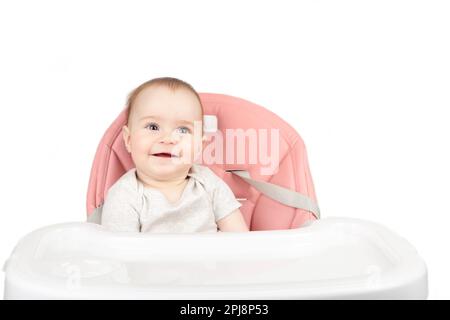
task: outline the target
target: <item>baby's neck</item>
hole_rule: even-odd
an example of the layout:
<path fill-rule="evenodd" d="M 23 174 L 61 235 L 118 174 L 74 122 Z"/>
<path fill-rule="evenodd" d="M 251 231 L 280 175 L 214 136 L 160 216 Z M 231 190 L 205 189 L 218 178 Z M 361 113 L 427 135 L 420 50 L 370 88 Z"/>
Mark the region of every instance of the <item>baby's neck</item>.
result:
<path fill-rule="evenodd" d="M 137 170 L 136 169 L 136 174 L 137 178 L 146 188 L 165 189 L 172 189 L 177 188 L 181 186 L 185 183 L 188 178 L 187 174 L 179 176 L 180 177 L 174 177 L 170 179 L 160 179 L 146 175 L 141 172 Z"/>

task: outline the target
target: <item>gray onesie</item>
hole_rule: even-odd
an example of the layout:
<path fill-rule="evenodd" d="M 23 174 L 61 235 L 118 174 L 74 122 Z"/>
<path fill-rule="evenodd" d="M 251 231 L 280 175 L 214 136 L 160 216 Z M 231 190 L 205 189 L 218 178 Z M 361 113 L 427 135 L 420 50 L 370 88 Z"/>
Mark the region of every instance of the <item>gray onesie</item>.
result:
<path fill-rule="evenodd" d="M 109 189 L 103 206 L 101 224 L 114 231 L 154 232 L 161 233 L 217 232 L 217 221 L 225 217 L 242 205 L 235 197 L 228 185 L 209 168 L 195 163 L 188 173 L 188 181 L 179 200 L 174 203 L 170 203 L 162 192 L 154 188 L 147 188 L 137 179 L 135 168 L 129 170 Z"/>

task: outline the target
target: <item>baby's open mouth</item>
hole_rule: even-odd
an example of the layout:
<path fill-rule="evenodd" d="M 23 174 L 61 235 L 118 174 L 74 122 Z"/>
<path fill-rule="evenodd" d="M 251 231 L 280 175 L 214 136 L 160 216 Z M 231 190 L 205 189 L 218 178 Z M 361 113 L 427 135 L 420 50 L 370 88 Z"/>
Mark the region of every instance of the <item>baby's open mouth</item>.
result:
<path fill-rule="evenodd" d="M 169 153 L 154 153 L 156 154 L 152 154 L 152 156 L 162 157 L 169 158 L 178 158 L 179 156 Z"/>

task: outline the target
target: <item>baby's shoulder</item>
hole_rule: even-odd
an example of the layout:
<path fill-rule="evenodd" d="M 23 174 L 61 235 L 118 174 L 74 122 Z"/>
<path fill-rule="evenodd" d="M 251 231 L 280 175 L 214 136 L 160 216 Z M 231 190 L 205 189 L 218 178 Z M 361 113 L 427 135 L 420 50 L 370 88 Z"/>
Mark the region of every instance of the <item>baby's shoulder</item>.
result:
<path fill-rule="evenodd" d="M 136 194 L 138 191 L 138 185 L 136 175 L 136 169 L 132 168 L 124 174 L 110 187 L 108 191 L 108 195 L 114 196 L 116 195 L 127 196 Z"/>
<path fill-rule="evenodd" d="M 207 189 L 215 187 L 221 180 L 217 174 L 212 170 L 206 166 L 197 164 L 194 164 L 191 169 L 189 175 L 194 178 L 200 181 Z"/>

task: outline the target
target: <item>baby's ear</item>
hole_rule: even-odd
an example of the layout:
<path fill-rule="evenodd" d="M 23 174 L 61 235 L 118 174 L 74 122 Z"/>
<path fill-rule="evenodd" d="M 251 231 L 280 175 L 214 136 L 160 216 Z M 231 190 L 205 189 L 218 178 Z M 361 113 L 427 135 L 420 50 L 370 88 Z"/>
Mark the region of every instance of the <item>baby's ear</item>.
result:
<path fill-rule="evenodd" d="M 131 153 L 130 136 L 130 131 L 127 125 L 124 125 L 122 128 L 122 135 L 124 142 L 126 148 L 129 153 Z"/>

